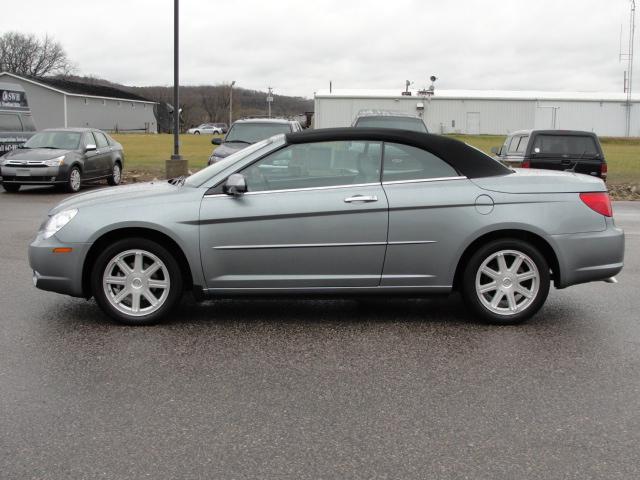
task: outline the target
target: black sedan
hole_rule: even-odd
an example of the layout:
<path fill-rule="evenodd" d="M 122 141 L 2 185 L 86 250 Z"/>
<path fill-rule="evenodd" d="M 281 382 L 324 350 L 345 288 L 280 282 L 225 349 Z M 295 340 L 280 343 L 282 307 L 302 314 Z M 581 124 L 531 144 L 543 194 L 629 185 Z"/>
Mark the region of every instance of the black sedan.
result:
<path fill-rule="evenodd" d="M 84 128 L 46 129 L 34 135 L 21 147 L 6 154 L 0 161 L 0 171 L 2 186 L 7 192 L 17 192 L 22 185 L 56 185 L 70 192 L 78 192 L 83 182 L 106 179 L 110 185 L 117 185 L 121 182 L 124 155 L 122 146 L 108 135 L 100 130 Z"/>

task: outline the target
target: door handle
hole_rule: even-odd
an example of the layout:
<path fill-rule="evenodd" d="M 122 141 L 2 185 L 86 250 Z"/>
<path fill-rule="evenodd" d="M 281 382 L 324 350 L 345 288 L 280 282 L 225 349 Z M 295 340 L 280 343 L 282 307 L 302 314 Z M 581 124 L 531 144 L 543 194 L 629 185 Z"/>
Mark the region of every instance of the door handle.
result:
<path fill-rule="evenodd" d="M 356 195 L 354 196 L 345 198 L 344 201 L 345 203 L 360 202 L 374 202 L 378 201 L 378 197 L 374 195 Z"/>

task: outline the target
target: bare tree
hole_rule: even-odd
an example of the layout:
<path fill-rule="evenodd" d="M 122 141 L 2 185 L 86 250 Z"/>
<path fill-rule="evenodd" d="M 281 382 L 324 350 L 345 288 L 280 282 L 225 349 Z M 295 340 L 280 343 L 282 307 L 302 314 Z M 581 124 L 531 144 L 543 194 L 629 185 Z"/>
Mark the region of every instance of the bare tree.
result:
<path fill-rule="evenodd" d="M 47 35 L 42 38 L 38 38 L 32 34 L 24 34 L 17 32 L 7 32 L 0 36 L 0 70 L 22 75 L 37 77 L 48 75 L 67 75 L 73 71 L 74 67 L 69 60 L 61 44 Z"/>

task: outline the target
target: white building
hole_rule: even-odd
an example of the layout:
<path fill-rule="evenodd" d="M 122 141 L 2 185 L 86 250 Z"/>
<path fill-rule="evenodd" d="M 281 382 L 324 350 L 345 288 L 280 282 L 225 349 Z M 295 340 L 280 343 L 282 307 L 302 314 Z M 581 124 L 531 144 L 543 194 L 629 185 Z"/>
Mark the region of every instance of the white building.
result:
<path fill-rule="evenodd" d="M 568 129 L 592 131 L 601 136 L 625 136 L 627 110 L 625 93 L 583 92 L 500 91 L 460 90 L 441 90 L 437 89 L 431 98 L 421 95 L 416 91 L 411 91 L 411 96 L 402 95 L 400 90 L 320 90 L 315 95 L 315 128 L 321 128 L 349 126 L 359 111 L 366 109 L 378 109 L 398 111 L 422 115 L 429 130 L 434 133 L 495 134 L 503 135 L 516 130 L 533 128 L 540 129 Z M 640 96 L 633 95 L 631 106 L 631 136 L 640 136 Z"/>

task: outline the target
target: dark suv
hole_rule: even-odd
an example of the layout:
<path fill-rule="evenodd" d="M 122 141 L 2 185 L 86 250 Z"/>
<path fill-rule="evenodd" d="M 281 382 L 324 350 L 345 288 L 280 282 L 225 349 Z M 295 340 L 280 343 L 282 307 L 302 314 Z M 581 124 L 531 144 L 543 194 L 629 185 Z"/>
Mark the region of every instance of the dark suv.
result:
<path fill-rule="evenodd" d="M 556 170 L 567 170 L 599 177 L 606 181 L 607 166 L 601 146 L 597 136 L 593 132 L 562 130 L 524 130 L 510 133 L 501 147 L 493 147 L 491 151 L 495 154 L 497 159 L 508 166 L 519 168 L 532 168 Z"/>

